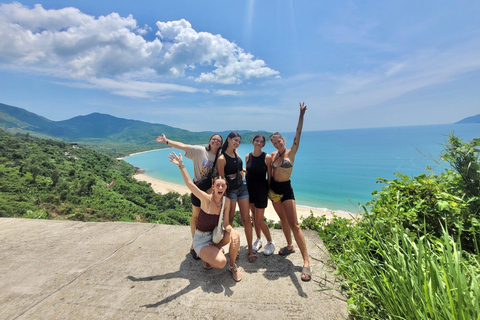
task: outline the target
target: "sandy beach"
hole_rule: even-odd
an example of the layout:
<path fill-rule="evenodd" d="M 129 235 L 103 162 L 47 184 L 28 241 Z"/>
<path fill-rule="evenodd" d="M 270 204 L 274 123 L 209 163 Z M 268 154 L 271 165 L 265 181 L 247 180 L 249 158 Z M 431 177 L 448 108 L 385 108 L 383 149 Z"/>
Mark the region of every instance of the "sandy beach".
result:
<path fill-rule="evenodd" d="M 132 176 L 138 181 L 143 181 L 149 183 L 154 191 L 158 193 L 164 194 L 170 192 L 176 192 L 182 195 L 186 193 L 190 193 L 189 189 L 186 186 L 168 182 L 153 178 L 145 174 L 139 173 Z M 343 211 L 332 211 L 328 209 L 324 208 L 314 208 L 305 206 L 297 205 L 297 214 L 300 219 L 308 217 L 312 212 L 315 217 L 326 216 L 328 220 L 328 218 L 332 218 L 334 213 L 337 217 L 351 218 L 356 215 L 351 213 Z M 269 203 L 265 211 L 265 217 L 270 220 L 279 221 L 278 217 L 271 203 Z"/>

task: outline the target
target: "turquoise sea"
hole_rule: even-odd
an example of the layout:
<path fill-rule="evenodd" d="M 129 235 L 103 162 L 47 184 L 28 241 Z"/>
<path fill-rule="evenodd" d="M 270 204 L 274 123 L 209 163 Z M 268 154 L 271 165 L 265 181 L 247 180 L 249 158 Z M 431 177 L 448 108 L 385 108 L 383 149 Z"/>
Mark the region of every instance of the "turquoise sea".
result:
<path fill-rule="evenodd" d="M 372 190 L 380 190 L 383 184 L 377 183 L 376 178 L 394 179 L 395 172 L 413 176 L 425 173 L 427 166 L 433 168 L 434 172 L 439 173 L 449 166 L 445 163 L 437 164 L 434 160 L 438 160 L 446 140 L 451 132 L 465 141 L 480 137 L 480 124 L 451 124 L 447 125 L 433 125 L 341 130 L 303 132 L 291 180 L 295 194 L 297 204 L 313 207 L 358 212 L 358 203 L 364 204 L 372 199 Z M 180 184 L 184 183 L 175 166 L 168 161 L 168 154 L 173 149 L 162 149 L 133 155 L 124 159 L 129 163 L 146 170 L 146 174 L 154 178 Z M 250 141 L 243 141 L 238 150 L 243 159 L 254 149 Z M 294 133 L 282 133 L 285 137 L 287 146 L 291 146 Z M 263 151 L 270 153 L 275 150 L 269 141 Z M 189 172 L 193 174 L 192 162 L 187 159 L 185 163 Z"/>

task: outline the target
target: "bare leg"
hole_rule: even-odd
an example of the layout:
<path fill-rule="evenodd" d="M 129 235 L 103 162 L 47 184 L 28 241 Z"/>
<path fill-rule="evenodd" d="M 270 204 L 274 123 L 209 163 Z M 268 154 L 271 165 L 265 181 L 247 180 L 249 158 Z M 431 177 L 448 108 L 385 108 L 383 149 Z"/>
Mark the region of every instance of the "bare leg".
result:
<path fill-rule="evenodd" d="M 249 213 L 249 201 L 247 197 L 246 199 L 244 199 L 238 200 L 238 203 L 240 211 L 242 223 L 244 227 L 246 237 L 247 241 L 248 247 L 249 252 L 252 252 L 252 226 Z"/>
<path fill-rule="evenodd" d="M 240 246 L 240 238 L 238 232 L 233 232 L 232 236 L 229 233 L 225 232 L 228 237 L 231 239 L 229 249 L 230 263 L 229 263 L 232 268 L 235 264 L 237 256 Z"/>
<path fill-rule="evenodd" d="M 250 203 L 250 210 L 252 214 L 252 219 L 255 230 L 256 235 L 258 239 L 261 239 L 261 231 L 262 231 L 259 224 L 257 224 L 257 215 L 256 210 L 259 210 L 257 209 L 256 209 L 253 203 Z"/>
<path fill-rule="evenodd" d="M 258 227 L 263 233 L 266 237 L 267 241 L 272 241 L 272 238 L 268 227 L 264 220 L 264 215 L 265 209 L 263 208 L 255 208 L 255 217 L 254 215 L 255 221 L 254 219 L 255 231 Z M 258 236 L 258 232 L 256 237 L 261 238 L 259 237 Z"/>
<path fill-rule="evenodd" d="M 306 243 L 304 235 L 301 229 L 298 221 L 296 209 L 295 200 L 285 200 L 282 204 L 286 214 L 286 218 L 295 238 L 295 240 L 301 252 L 304 262 L 304 267 L 310 268 L 309 260 Z"/>
<path fill-rule="evenodd" d="M 200 209 L 200 207 L 195 207 L 197 206 L 192 205 L 192 216 L 190 221 L 190 225 L 192 238 L 192 240 L 195 232 L 195 231 L 199 213 Z M 193 249 L 193 243 L 192 241 L 191 249 Z"/>
<path fill-rule="evenodd" d="M 230 205 L 229 220 L 229 224 L 233 226 L 233 223 L 235 214 L 236 204 L 238 202 L 234 201 L 231 201 Z"/>
<path fill-rule="evenodd" d="M 287 242 L 287 246 L 289 249 L 293 249 L 293 243 L 291 234 L 291 230 L 288 222 L 286 214 L 281 202 L 277 201 L 278 202 L 272 202 L 272 204 L 276 212 L 280 219 L 281 226 L 286 240 Z"/>
<path fill-rule="evenodd" d="M 199 255 L 203 261 L 209 264 L 214 268 L 216 268 L 220 269 L 225 267 L 227 261 L 225 256 L 221 250 L 215 246 L 213 245 L 206 245 L 200 250 Z"/>
<path fill-rule="evenodd" d="M 198 218 L 199 213 L 200 211 L 200 207 L 197 207 L 192 205 L 192 216 L 190 222 L 191 231 L 192 237 L 193 238 L 195 231 Z"/>

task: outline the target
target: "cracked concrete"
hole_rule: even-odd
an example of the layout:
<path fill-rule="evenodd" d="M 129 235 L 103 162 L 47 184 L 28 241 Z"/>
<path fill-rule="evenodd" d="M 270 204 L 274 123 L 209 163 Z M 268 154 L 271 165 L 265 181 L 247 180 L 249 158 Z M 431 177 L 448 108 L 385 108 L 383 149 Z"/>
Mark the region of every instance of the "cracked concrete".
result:
<path fill-rule="evenodd" d="M 326 264 L 328 256 L 321 240 L 315 232 L 305 232 L 309 252 L 311 259 L 313 278 L 311 282 L 305 283 L 300 280 L 302 261 L 299 251 L 286 257 L 278 256 L 278 249 L 286 244 L 281 230 L 270 230 L 277 245 L 274 255 L 267 257 L 259 252 L 257 262 L 248 263 L 244 231 L 240 230 L 242 248 L 238 264 L 243 272 L 243 280 L 237 284 L 226 269 L 203 270 L 201 262 L 193 260 L 189 255 L 190 239 L 190 227 L 122 222 L 86 223 L 82 222 L 0 218 L 0 319 L 191 319 L 261 318 L 290 319 L 345 319 L 347 315 L 346 299 L 339 291 L 339 284 Z"/>

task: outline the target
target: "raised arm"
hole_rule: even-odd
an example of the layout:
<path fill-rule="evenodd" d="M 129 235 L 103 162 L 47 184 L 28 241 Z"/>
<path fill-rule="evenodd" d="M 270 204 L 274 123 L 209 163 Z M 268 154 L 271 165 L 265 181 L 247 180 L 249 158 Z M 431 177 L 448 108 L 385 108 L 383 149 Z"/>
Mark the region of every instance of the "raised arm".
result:
<path fill-rule="evenodd" d="M 300 113 L 295 135 L 294 139 L 293 144 L 290 150 L 291 150 L 289 154 L 290 158 L 294 158 L 295 155 L 298 150 L 301 134 L 303 128 L 303 124 L 305 112 L 307 110 L 307 106 L 304 105 L 304 103 L 299 103 L 300 107 Z"/>
<path fill-rule="evenodd" d="M 162 136 L 158 136 L 156 140 L 156 141 L 160 143 L 164 143 L 171 147 L 182 150 L 182 151 L 187 152 L 188 145 L 181 142 L 179 142 L 167 139 L 167 138 L 164 133 Z"/>
<path fill-rule="evenodd" d="M 204 199 L 204 200 L 208 200 L 209 198 L 208 194 L 205 192 L 199 189 L 193 182 L 186 169 L 184 164 L 183 163 L 183 158 L 181 154 L 176 155 L 173 151 L 169 156 L 170 161 L 174 164 L 178 166 L 182 175 L 182 177 L 186 185 L 189 189 L 195 196 L 201 200 Z"/>

